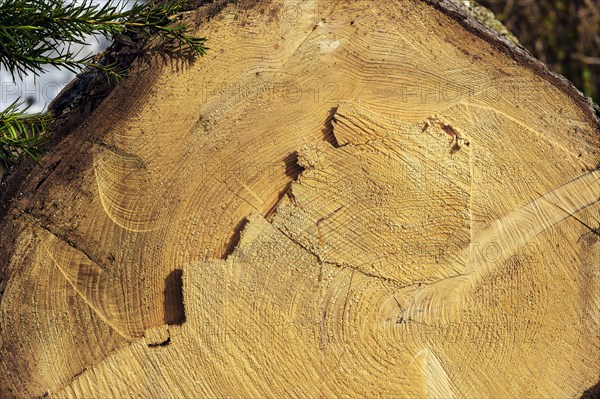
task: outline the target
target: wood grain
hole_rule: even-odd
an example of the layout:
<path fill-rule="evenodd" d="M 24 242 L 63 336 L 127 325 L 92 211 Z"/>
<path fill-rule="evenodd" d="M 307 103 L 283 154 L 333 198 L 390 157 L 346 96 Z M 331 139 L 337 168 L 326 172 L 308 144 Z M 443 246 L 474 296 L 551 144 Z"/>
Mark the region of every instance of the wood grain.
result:
<path fill-rule="evenodd" d="M 209 54 L 192 64 L 161 58 L 137 60 L 128 78 L 72 133 L 66 136 L 22 184 L 0 225 L 0 396 L 5 397 L 300 397 L 472 398 L 523 397 L 577 397 L 598 382 L 600 343 L 599 201 L 600 127 L 594 111 L 573 87 L 518 48 L 484 28 L 449 1 L 397 1 L 215 2 L 183 16 L 209 42 Z"/>

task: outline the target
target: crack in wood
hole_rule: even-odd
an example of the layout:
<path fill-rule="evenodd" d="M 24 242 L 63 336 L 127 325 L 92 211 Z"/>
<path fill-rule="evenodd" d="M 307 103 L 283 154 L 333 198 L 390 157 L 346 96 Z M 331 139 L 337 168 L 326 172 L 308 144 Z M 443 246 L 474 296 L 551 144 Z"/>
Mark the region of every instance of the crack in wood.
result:
<path fill-rule="evenodd" d="M 41 187 L 52 174 L 56 169 L 63 159 L 61 158 L 55 162 L 47 168 L 41 179 L 40 179 L 36 185 L 33 190 L 36 191 Z"/>
<path fill-rule="evenodd" d="M 38 227 L 49 233 L 60 240 L 79 253 L 83 255 L 93 264 L 97 266 L 107 273 L 112 274 L 111 270 L 101 261 L 95 256 L 90 253 L 90 252 L 74 241 L 68 238 L 66 234 L 57 228 L 45 223 L 28 210 L 21 211 L 22 216 L 34 226 Z"/>

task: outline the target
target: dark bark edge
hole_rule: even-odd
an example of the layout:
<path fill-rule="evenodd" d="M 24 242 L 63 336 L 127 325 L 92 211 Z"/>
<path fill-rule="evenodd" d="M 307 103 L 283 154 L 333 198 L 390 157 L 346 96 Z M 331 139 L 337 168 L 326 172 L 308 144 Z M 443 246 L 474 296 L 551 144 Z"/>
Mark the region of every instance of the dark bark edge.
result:
<path fill-rule="evenodd" d="M 596 133 L 600 132 L 600 107 L 587 97 L 580 91 L 565 77 L 553 71 L 546 65 L 537 59 L 524 48 L 517 45 L 496 31 L 483 24 L 467 11 L 464 7 L 452 0 L 421 0 L 443 13 L 459 23 L 465 29 L 480 38 L 491 44 L 502 52 L 515 60 L 519 63 L 531 69 L 539 76 L 543 78 L 561 90 L 577 104 L 579 108 L 583 110 L 595 126 Z"/>

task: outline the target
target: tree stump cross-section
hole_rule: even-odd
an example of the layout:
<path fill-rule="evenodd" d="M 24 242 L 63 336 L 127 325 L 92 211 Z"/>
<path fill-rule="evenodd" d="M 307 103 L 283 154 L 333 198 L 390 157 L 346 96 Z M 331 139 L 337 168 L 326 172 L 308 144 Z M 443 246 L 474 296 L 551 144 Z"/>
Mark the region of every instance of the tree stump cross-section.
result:
<path fill-rule="evenodd" d="M 600 361 L 600 237 L 600 124 L 595 110 L 571 84 L 477 21 L 455 2 L 443 0 L 320 1 L 216 1 L 181 15 L 210 45 L 206 56 L 191 64 L 158 56 L 136 59 L 128 76 L 83 123 L 58 143 L 20 184 L 0 223 L 0 397 L 179 397 L 420 398 L 579 397 L 597 390 Z"/>

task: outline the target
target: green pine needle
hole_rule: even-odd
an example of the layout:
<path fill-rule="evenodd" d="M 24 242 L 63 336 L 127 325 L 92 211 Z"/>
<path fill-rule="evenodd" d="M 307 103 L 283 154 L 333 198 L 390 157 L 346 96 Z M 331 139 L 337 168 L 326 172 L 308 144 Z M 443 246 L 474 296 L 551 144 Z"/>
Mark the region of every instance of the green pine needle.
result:
<path fill-rule="evenodd" d="M 124 1 L 110 0 L 101 6 L 88 0 L 78 3 L 61 0 L 0 0 L 0 62 L 12 75 L 13 79 L 30 74 L 39 75 L 46 72 L 48 65 L 77 72 L 87 67 L 99 70 L 118 81 L 127 74 L 118 63 L 109 64 L 97 62 L 94 55 L 79 57 L 79 53 L 71 51 L 71 45 L 86 45 L 86 38 L 96 33 L 109 38 L 113 38 L 128 31 L 142 32 L 159 37 L 164 48 L 177 48 L 180 53 L 195 57 L 206 53 L 205 38 L 193 37 L 185 25 L 173 22 L 172 16 L 189 8 L 187 0 L 161 0 L 146 4 L 136 3 L 128 10 Z M 39 157 L 46 130 L 51 117 L 47 115 L 29 115 L 21 108 L 24 103 L 17 101 L 0 113 L 0 162 L 14 162 L 21 156 L 25 154 L 35 159 Z"/>
<path fill-rule="evenodd" d="M 23 103 L 16 101 L 0 113 L 0 150 L 0 162 L 7 164 L 16 162 L 19 157 L 23 155 L 27 155 L 37 161 L 41 153 L 47 127 L 51 120 L 51 114 L 27 114 L 28 107 L 22 109 Z"/>
<path fill-rule="evenodd" d="M 86 39 L 89 35 L 96 34 L 113 37 L 128 30 L 141 30 L 157 34 L 165 44 L 176 43 L 181 50 L 189 50 L 193 56 L 201 56 L 205 54 L 205 39 L 193 37 L 184 25 L 171 23 L 171 16 L 186 9 L 187 2 L 170 0 L 147 4 L 136 3 L 127 11 L 125 2 L 112 0 L 101 6 L 86 0 L 81 3 L 67 3 L 62 0 L 3 0 L 0 4 L 0 64 L 4 65 L 12 74 L 21 77 L 28 73 L 41 74 L 50 65 L 76 72 L 86 67 L 96 67 L 109 72 L 110 68 L 100 66 L 93 62 L 94 55 L 81 58 L 70 50 L 70 44 L 86 44 Z"/>

